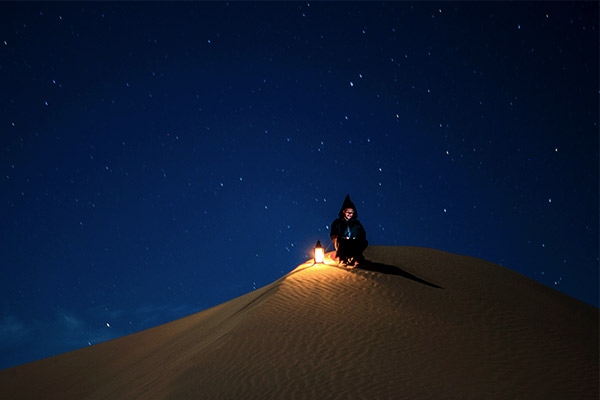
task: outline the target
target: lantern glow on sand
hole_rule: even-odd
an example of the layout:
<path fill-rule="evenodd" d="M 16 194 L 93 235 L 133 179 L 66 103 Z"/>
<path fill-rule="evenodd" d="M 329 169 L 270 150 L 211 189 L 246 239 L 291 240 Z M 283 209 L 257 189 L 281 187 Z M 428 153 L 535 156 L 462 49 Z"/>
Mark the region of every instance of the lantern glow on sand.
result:
<path fill-rule="evenodd" d="M 320 242 L 321 241 L 317 241 L 314 250 L 314 259 L 315 264 L 323 263 L 324 261 L 324 250 Z"/>

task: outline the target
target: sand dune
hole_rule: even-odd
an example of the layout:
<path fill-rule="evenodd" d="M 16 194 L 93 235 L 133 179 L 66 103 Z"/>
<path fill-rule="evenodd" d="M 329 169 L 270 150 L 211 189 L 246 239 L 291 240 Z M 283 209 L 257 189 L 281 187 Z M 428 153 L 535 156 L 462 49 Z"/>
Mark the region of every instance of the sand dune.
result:
<path fill-rule="evenodd" d="M 139 333 L 36 362 L 0 371 L 1 398 L 16 399 L 598 399 L 598 310 L 507 269 L 482 260 L 424 248 L 374 246 L 365 253 L 370 262 L 364 269 L 344 270 L 332 266 L 304 264 L 272 284 L 203 312 Z"/>

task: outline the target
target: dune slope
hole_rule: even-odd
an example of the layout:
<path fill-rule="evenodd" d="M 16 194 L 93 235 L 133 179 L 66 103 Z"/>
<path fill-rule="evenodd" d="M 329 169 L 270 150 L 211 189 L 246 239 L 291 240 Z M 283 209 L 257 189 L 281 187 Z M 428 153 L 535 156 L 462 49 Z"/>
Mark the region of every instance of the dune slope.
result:
<path fill-rule="evenodd" d="M 40 361 L 0 371 L 0 386 L 7 399 L 281 399 L 285 398 L 304 399 L 598 399 L 598 309 L 571 298 L 505 268 L 479 259 L 424 248 L 373 246 L 366 250 L 368 262 L 362 269 L 344 270 L 333 266 L 304 264 L 270 285 L 210 309 L 146 331 Z"/>

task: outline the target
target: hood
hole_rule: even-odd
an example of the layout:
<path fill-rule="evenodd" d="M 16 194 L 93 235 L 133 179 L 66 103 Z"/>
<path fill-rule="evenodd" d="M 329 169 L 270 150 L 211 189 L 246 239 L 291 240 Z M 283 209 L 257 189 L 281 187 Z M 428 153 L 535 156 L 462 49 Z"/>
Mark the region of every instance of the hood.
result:
<path fill-rule="evenodd" d="M 352 218 L 350 219 L 357 219 L 357 211 L 356 207 L 352 201 L 351 200 L 349 195 L 347 195 L 342 205 L 342 206 L 338 215 L 340 218 L 344 218 L 344 214 L 343 211 L 348 208 L 350 208 L 354 209 L 354 214 Z"/>

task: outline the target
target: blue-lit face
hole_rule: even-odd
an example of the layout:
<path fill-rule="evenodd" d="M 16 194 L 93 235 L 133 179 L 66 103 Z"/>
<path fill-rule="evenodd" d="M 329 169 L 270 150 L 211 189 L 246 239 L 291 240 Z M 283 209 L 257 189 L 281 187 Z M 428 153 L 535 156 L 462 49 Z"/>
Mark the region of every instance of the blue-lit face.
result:
<path fill-rule="evenodd" d="M 354 214 L 354 210 L 350 208 L 348 208 L 344 210 L 344 215 L 346 220 L 348 220 L 352 218 Z"/>

